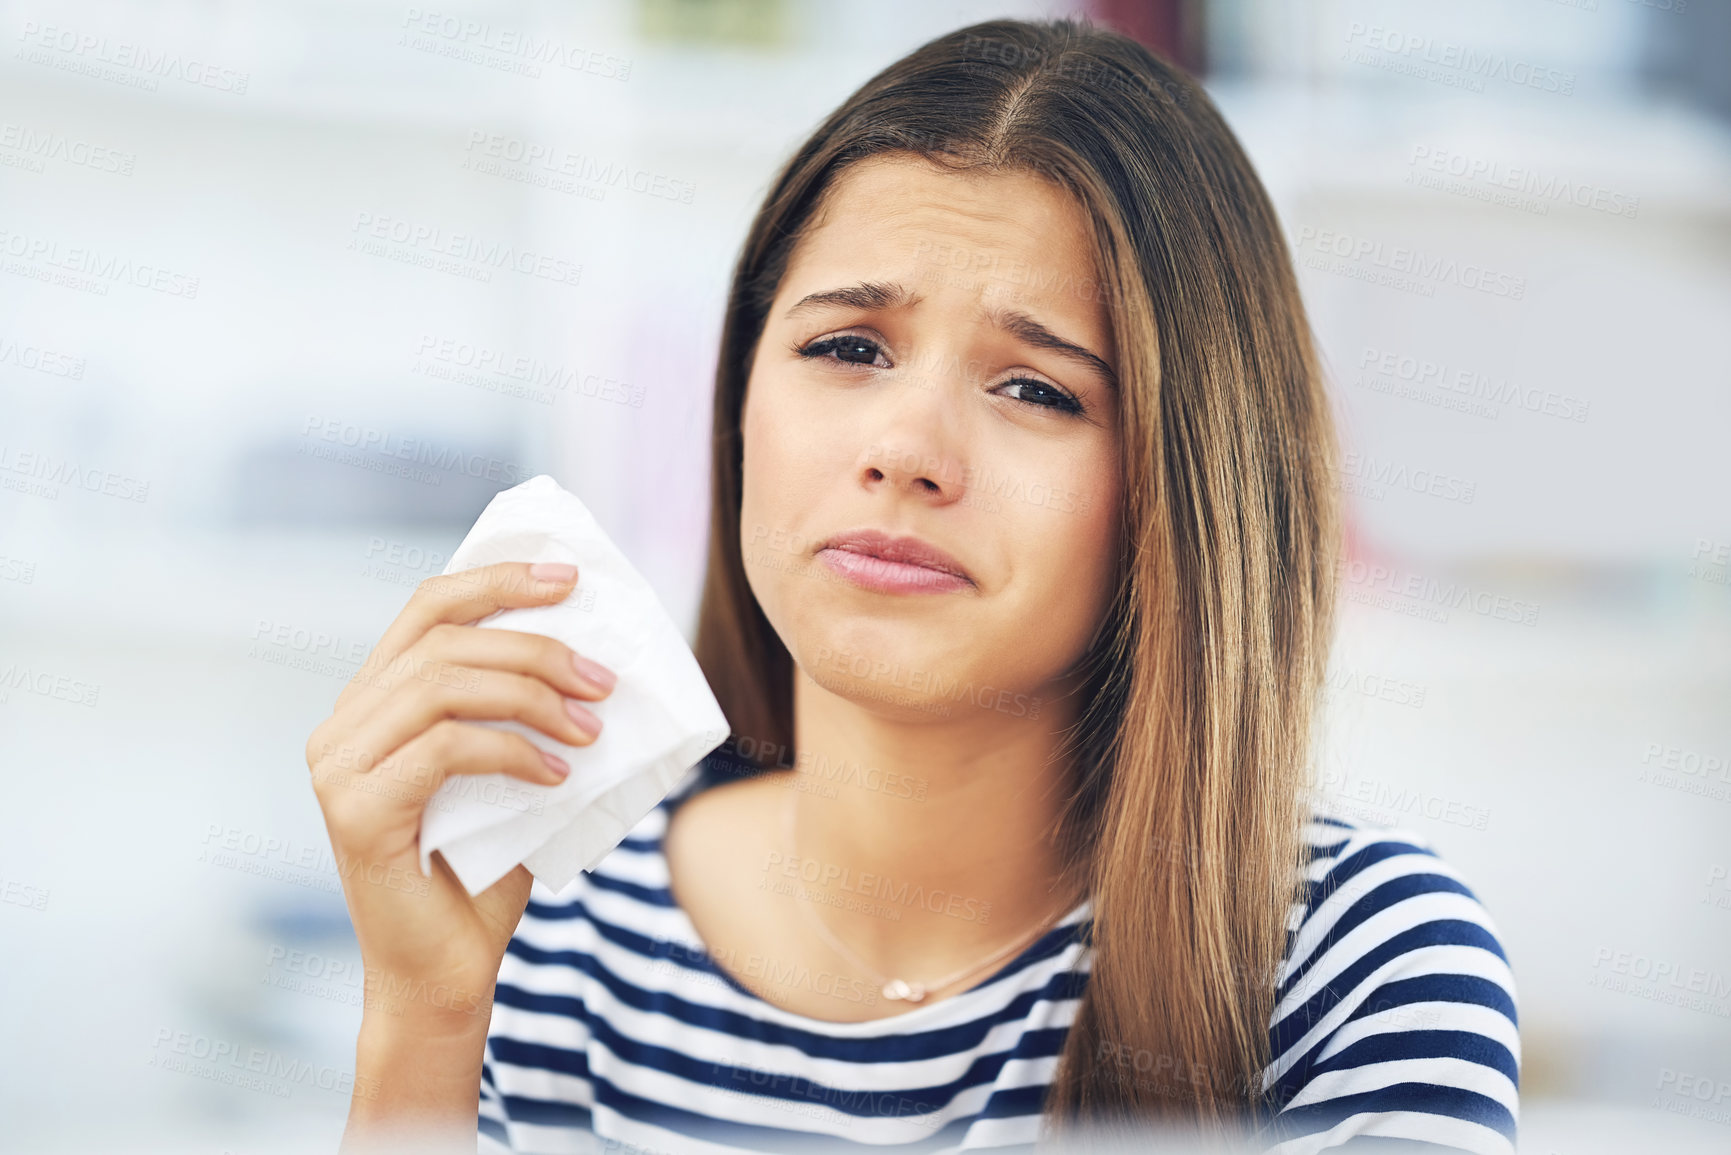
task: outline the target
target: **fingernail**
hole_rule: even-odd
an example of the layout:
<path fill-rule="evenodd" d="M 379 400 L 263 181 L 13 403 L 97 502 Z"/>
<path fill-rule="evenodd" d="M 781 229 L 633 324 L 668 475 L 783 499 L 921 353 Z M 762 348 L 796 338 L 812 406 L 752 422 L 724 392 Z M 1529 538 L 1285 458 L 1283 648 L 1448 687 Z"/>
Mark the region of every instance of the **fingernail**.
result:
<path fill-rule="evenodd" d="M 565 706 L 569 715 L 581 730 L 592 739 L 599 734 L 603 724 L 599 718 L 574 699 L 565 699 Z"/>
<path fill-rule="evenodd" d="M 609 691 L 616 685 L 617 677 L 613 672 L 590 659 L 577 655 L 573 655 L 574 665 L 579 675 L 603 691 Z"/>
<path fill-rule="evenodd" d="M 536 563 L 530 566 L 530 574 L 534 579 L 560 584 L 568 584 L 576 580 L 578 570 L 574 565 L 559 563 Z"/>
<path fill-rule="evenodd" d="M 556 775 L 562 779 L 569 775 L 570 769 L 567 763 L 558 757 L 545 751 L 540 751 L 541 757 L 550 770 Z"/>

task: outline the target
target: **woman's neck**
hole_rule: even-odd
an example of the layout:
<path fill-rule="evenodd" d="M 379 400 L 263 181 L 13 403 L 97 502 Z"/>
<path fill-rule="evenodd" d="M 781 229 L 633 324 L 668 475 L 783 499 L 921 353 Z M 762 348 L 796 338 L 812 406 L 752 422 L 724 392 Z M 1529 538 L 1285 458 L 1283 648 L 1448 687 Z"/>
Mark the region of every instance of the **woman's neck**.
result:
<path fill-rule="evenodd" d="M 1068 768 L 1054 757 L 1060 733 L 1073 719 L 1075 698 L 1045 699 L 1031 718 L 1024 699 L 999 712 L 966 701 L 947 703 L 945 717 L 933 712 L 895 719 L 833 694 L 797 671 L 794 698 L 796 772 L 791 796 L 796 838 L 774 869 L 816 890 L 823 920 L 854 952 L 885 974 L 931 976 L 952 972 L 1046 918 L 1067 912 L 1081 897 L 1061 884 L 1061 858 L 1050 836 L 1069 783 Z"/>

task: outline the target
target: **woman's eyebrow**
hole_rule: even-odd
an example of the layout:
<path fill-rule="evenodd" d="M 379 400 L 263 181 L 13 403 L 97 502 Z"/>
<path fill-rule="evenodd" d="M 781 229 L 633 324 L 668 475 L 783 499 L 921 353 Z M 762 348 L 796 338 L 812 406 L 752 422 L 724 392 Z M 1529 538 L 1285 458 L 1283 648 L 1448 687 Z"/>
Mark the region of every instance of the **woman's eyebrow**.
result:
<path fill-rule="evenodd" d="M 1111 388 L 1118 388 L 1117 376 L 1109 363 L 1089 349 L 1060 337 L 1026 313 L 1008 308 L 986 306 L 983 313 L 991 323 L 1029 345 L 1050 351 L 1075 362 L 1097 373 Z M 889 282 L 862 282 L 851 286 L 811 293 L 802 298 L 784 314 L 784 319 L 830 307 L 840 307 L 868 311 L 912 307 L 924 299 L 901 284 Z"/>
<path fill-rule="evenodd" d="M 1107 361 L 1088 349 L 1058 336 L 1030 316 L 1020 311 L 998 307 L 987 307 L 984 312 L 994 325 L 1010 333 L 1027 344 L 1050 351 L 1084 366 L 1098 373 L 1111 388 L 1118 389 L 1118 380 L 1115 372 Z"/>
<path fill-rule="evenodd" d="M 900 284 L 880 282 L 862 282 L 853 286 L 817 292 L 805 296 L 784 314 L 784 319 L 789 319 L 799 314 L 827 307 L 845 307 L 863 310 L 880 310 L 912 306 L 923 299 Z"/>

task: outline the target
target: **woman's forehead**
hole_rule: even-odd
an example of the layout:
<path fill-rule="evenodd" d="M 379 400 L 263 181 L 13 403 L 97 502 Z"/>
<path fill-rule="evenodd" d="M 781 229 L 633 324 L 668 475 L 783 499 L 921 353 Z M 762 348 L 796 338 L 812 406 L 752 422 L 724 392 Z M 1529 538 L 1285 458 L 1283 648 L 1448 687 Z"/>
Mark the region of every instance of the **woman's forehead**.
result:
<path fill-rule="evenodd" d="M 888 154 L 853 163 L 836 176 L 808 230 L 808 239 L 824 239 L 832 246 L 847 247 L 850 238 L 868 236 L 920 249 L 937 237 L 949 239 L 984 254 L 996 250 L 1026 250 L 1029 256 L 1045 251 L 1054 260 L 1074 254 L 1088 261 L 1091 234 L 1083 207 L 1061 186 L 1024 169 L 948 168 L 912 154 Z"/>
<path fill-rule="evenodd" d="M 797 247 L 778 296 L 789 302 L 842 283 L 878 283 L 904 286 L 920 299 L 953 299 L 965 294 L 987 304 L 1019 306 L 1103 331 L 1106 322 L 1098 288 L 1092 233 L 1084 208 L 1063 187 L 1025 170 L 947 169 L 918 157 L 899 155 L 858 161 L 838 175 Z"/>

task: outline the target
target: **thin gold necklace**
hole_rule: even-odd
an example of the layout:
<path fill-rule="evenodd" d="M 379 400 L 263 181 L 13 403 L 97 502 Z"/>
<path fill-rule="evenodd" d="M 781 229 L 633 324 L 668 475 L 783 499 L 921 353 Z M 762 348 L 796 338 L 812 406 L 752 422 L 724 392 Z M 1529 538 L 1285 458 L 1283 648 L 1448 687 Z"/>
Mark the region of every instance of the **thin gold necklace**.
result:
<path fill-rule="evenodd" d="M 1058 911 L 1044 919 L 1029 932 L 987 957 L 940 980 L 924 984 L 884 975 L 843 944 L 824 923 L 816 911 L 805 900 L 795 902 L 802 915 L 831 947 L 874 978 L 880 984 L 881 993 L 886 1000 L 919 1003 L 932 991 L 940 990 L 1008 956 L 1035 940 L 1075 905 L 1061 906 Z M 790 857 L 797 858 L 796 824 L 797 791 L 790 790 L 785 815 L 785 831 Z"/>

